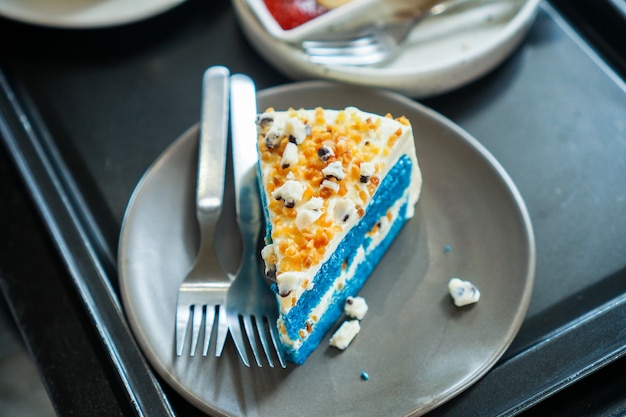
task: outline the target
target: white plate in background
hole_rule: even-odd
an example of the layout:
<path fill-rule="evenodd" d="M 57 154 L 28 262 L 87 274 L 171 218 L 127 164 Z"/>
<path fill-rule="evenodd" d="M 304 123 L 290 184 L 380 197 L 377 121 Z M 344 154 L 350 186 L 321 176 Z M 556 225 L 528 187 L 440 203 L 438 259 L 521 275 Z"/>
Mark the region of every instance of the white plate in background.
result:
<path fill-rule="evenodd" d="M 328 79 L 357 85 L 378 87 L 394 90 L 415 98 L 429 97 L 456 89 L 483 76 L 507 58 L 521 43 L 532 24 L 541 0 L 507 0 L 484 5 L 478 8 L 426 20 L 412 32 L 409 44 L 395 60 L 381 67 L 358 67 L 314 64 L 308 61 L 306 54 L 296 44 L 281 40 L 268 31 L 251 8 L 248 0 L 232 0 L 243 31 L 249 41 L 261 56 L 285 75 L 296 80 L 309 79 Z"/>
<path fill-rule="evenodd" d="M 114 26 L 138 21 L 158 14 L 168 10 L 184 2 L 184 0 L 0 0 L 0 15 L 15 20 L 43 26 L 82 29 Z"/>

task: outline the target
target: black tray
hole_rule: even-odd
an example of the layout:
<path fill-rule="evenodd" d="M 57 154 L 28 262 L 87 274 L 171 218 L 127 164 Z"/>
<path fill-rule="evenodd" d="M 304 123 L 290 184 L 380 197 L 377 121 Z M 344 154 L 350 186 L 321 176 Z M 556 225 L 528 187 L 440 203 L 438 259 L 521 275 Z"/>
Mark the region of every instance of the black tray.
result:
<path fill-rule="evenodd" d="M 163 15 L 139 23 L 115 28 L 82 31 L 46 29 L 0 19 L 0 38 L 12 40 L 3 43 L 0 58 L 0 132 L 5 148 L 2 156 L 3 186 L 26 189 L 41 219 L 26 223 L 18 214 L 3 216 L 8 232 L 19 235 L 22 227 L 49 233 L 36 239 L 10 238 L 0 264 L 4 292 L 11 304 L 59 411 L 91 410 L 91 415 L 133 412 L 138 415 L 193 415 L 197 412 L 154 376 L 130 334 L 119 302 L 115 262 L 120 223 L 131 192 L 145 169 L 173 139 L 194 123 L 199 113 L 201 73 L 207 66 L 221 64 L 252 76 L 260 89 L 289 82 L 260 58 L 242 36 L 229 3 L 190 1 Z M 498 364 L 472 388 L 428 415 L 513 415 L 523 411 L 595 371 L 618 360 L 626 351 L 626 206 L 626 87 L 617 70 L 610 68 L 596 44 L 587 44 L 551 5 L 545 3 L 526 40 L 512 56 L 484 78 L 458 91 L 421 101 L 458 123 L 486 146 L 509 172 L 527 202 L 536 235 L 537 268 L 535 289 L 527 317 L 516 339 Z M 65 327 L 57 322 L 58 329 L 84 334 L 93 341 L 73 357 L 84 367 L 67 373 L 58 367 L 71 366 L 73 358 L 44 353 L 68 348 L 35 326 L 40 307 L 27 306 L 35 293 L 50 306 L 49 314 L 61 315 L 67 301 L 75 312 Z M 50 282 L 65 289 L 48 291 L 53 300 L 45 298 L 43 264 L 60 277 Z M 110 388 L 99 393 L 81 385 L 81 380 L 94 374 Z M 33 243 L 43 266 L 30 265 L 23 249 Z M 81 406 L 68 399 L 70 385 L 86 398 Z M 8 177 L 17 171 L 21 185 Z M 115 406 L 103 404 L 111 397 Z"/>

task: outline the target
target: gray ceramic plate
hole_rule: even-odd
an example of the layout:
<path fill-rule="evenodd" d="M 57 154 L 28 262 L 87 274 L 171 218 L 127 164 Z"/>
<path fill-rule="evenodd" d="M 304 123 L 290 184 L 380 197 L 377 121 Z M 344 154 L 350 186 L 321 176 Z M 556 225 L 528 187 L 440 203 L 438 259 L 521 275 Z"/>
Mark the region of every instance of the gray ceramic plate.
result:
<path fill-rule="evenodd" d="M 425 184 L 414 219 L 410 219 L 361 292 L 371 308 L 362 322 L 362 331 L 346 351 L 340 352 L 322 344 L 304 365 L 281 369 L 246 367 L 241 364 L 230 339 L 223 357 L 174 357 L 174 322 L 177 288 L 194 258 L 196 237 L 193 212 L 197 127 L 191 128 L 169 147 L 146 173 L 133 194 L 123 224 L 120 243 L 119 266 L 123 302 L 131 326 L 144 353 L 157 372 L 186 399 L 209 414 L 235 416 L 341 416 L 399 416 L 423 414 L 463 391 L 485 374 L 507 348 L 522 323 L 531 294 L 535 267 L 535 253 L 532 229 L 523 200 L 501 165 L 474 139 L 444 117 L 394 93 L 309 81 L 271 89 L 259 93 L 259 108 L 315 107 L 338 108 L 354 105 L 368 111 L 407 116 L 412 123 Z M 462 308 L 454 307 L 447 292 L 448 279 L 457 276 L 470 280 L 482 290 L 480 303 Z M 226 269 L 235 270 L 238 239 L 225 239 L 220 246 Z M 231 214 L 219 236 L 234 236 Z M 362 371 L 369 373 L 368 382 L 359 378 Z"/>

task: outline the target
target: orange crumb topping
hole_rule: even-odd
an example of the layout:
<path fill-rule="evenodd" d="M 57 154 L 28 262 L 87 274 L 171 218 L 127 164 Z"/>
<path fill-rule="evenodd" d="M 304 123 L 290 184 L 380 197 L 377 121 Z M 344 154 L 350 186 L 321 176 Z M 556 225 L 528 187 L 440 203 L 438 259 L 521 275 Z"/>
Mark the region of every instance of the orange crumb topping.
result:
<path fill-rule="evenodd" d="M 365 183 L 361 181 L 360 166 L 361 162 L 371 162 L 381 155 L 388 155 L 404 131 L 401 127 L 386 138 L 381 138 L 375 142 L 368 138 L 376 137 L 382 123 L 381 118 L 363 117 L 357 112 L 338 111 L 334 120 L 326 115 L 323 108 L 319 107 L 312 112 L 292 109 L 286 110 L 289 117 L 298 120 L 307 130 L 306 138 L 297 144 L 298 162 L 283 169 L 283 155 L 288 143 L 294 139 L 284 134 L 268 147 L 266 137 L 274 121 L 258 127 L 258 148 L 264 171 L 263 184 L 268 194 L 268 210 L 273 223 L 272 236 L 275 246 L 276 255 L 266 261 L 277 263 L 277 274 L 290 271 L 301 271 L 321 262 L 328 244 L 336 234 L 342 231 L 342 226 L 336 224 L 327 216 L 330 198 L 335 196 L 352 198 L 356 205 L 357 214 L 360 218 L 366 213 L 364 209 L 380 184 L 380 178 L 376 175 L 369 177 Z M 323 214 L 301 231 L 297 226 L 298 207 L 290 207 L 281 199 L 271 198 L 272 194 L 286 183 L 291 178 L 303 185 L 302 203 L 318 197 L 323 200 Z M 326 176 L 322 171 L 332 163 L 340 162 L 345 176 L 340 179 Z M 403 125 L 409 126 L 408 120 L 404 116 L 394 119 Z M 320 155 L 320 148 L 329 150 L 324 160 Z M 375 171 L 379 175 L 381 168 L 376 162 Z M 325 180 L 337 184 L 331 184 L 321 185 Z M 268 108 L 265 113 L 272 113 L 274 108 Z M 310 284 L 306 281 L 301 284 L 305 288 Z M 385 117 L 394 118 L 389 113 Z"/>

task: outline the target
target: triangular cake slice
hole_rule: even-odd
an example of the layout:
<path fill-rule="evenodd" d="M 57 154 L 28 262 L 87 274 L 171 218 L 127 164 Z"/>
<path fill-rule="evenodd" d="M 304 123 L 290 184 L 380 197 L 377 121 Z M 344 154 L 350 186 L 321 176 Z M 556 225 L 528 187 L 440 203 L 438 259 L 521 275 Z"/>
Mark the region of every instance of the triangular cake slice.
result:
<path fill-rule="evenodd" d="M 321 108 L 278 111 L 270 109 L 259 115 L 257 120 L 260 184 L 267 230 L 265 245 L 262 252 L 267 277 L 273 281 L 279 310 L 278 329 L 287 359 L 301 365 L 342 315 L 346 299 L 356 294 L 390 245 L 407 219 L 413 216 L 421 188 L 421 173 L 417 161 L 411 125 L 407 119 L 366 113 L 354 107 L 339 110 Z"/>

